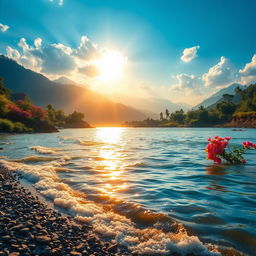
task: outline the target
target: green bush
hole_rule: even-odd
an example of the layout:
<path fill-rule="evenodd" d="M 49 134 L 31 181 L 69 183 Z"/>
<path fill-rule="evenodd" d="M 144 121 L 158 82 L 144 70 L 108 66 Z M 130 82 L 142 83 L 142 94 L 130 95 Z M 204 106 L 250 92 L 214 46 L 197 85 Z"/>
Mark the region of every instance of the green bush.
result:
<path fill-rule="evenodd" d="M 28 132 L 32 132 L 33 130 L 32 128 L 28 128 L 23 124 L 19 122 L 15 122 L 14 125 L 13 133 L 14 132 L 19 133 Z"/>
<path fill-rule="evenodd" d="M 33 129 L 29 128 L 28 128 L 23 124 L 19 122 L 13 122 L 7 119 L 0 119 L 0 132 L 13 132 L 18 133 L 29 132 L 33 132 Z"/>
<path fill-rule="evenodd" d="M 6 119 L 0 119 L 0 131 L 5 132 L 13 132 L 14 128 L 15 124 L 14 126 L 14 123 Z"/>

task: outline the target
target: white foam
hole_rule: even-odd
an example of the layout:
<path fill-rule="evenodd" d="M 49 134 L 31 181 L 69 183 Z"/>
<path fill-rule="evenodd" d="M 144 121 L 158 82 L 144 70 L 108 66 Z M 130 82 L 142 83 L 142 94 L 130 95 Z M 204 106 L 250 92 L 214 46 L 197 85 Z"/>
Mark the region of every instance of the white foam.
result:
<path fill-rule="evenodd" d="M 134 253 L 156 255 L 168 255 L 171 253 L 177 253 L 184 256 L 188 254 L 201 255 L 220 255 L 216 248 L 209 250 L 199 239 L 197 236 L 189 236 L 184 228 L 181 226 L 178 233 L 166 233 L 156 227 L 152 227 L 141 229 L 136 226 L 131 220 L 112 211 L 106 211 L 102 206 L 91 201 L 87 201 L 84 195 L 71 189 L 68 185 L 60 181 L 55 170 L 59 165 L 63 164 L 64 160 L 56 161 L 42 165 L 27 165 L 22 163 L 10 162 L 4 160 L 0 160 L 0 164 L 8 169 L 22 174 L 24 178 L 34 183 L 34 185 L 41 194 L 53 201 L 54 205 L 64 209 L 73 216 L 77 220 L 81 222 L 87 223 L 93 226 L 94 232 L 98 233 L 101 237 L 106 237 L 114 242 L 122 244 L 126 246 Z"/>
<path fill-rule="evenodd" d="M 57 149 L 55 148 L 50 148 L 39 146 L 31 146 L 30 149 L 33 150 L 37 151 L 38 153 L 45 154 L 56 154 Z"/>

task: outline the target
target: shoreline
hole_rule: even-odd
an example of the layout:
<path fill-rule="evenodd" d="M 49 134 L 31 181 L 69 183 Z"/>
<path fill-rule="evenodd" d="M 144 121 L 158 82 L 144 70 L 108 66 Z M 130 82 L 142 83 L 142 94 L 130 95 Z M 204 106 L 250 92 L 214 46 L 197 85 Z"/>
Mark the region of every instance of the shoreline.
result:
<path fill-rule="evenodd" d="M 87 225 L 75 222 L 72 217 L 56 211 L 53 206 L 41 197 L 34 189 L 34 188 L 20 182 L 18 175 L 15 174 L 0 166 L 0 256 L 8 255 L 13 256 L 40 255 L 44 256 L 49 255 L 91 256 L 116 255 L 131 255 L 125 247 L 120 245 L 101 241 L 93 232 L 92 227 Z"/>

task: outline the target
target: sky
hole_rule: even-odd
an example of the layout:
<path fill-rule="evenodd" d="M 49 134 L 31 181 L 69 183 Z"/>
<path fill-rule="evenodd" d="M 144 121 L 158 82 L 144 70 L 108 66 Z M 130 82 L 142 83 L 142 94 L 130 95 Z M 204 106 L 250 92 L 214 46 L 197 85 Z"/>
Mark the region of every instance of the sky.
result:
<path fill-rule="evenodd" d="M 196 104 L 219 89 L 235 82 L 243 84 L 249 84 L 256 81 L 256 45 L 255 20 L 256 0 L 110 0 L 0 0 L 0 53 L 14 59 L 22 65 L 43 74 L 51 79 L 65 76 L 94 90 L 107 94 L 120 94 L 141 97 L 156 97 L 163 98 L 176 102 L 185 102 L 192 105 Z"/>

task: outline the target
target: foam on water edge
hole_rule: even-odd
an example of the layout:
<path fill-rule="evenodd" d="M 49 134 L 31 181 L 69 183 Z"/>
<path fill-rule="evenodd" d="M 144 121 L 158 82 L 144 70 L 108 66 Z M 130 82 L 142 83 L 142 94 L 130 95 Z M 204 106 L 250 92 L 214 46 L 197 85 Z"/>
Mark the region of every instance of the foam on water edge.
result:
<path fill-rule="evenodd" d="M 57 150 L 56 148 L 51 148 L 40 146 L 31 146 L 30 149 L 33 150 L 34 150 L 39 153 L 44 154 L 56 154 Z"/>
<path fill-rule="evenodd" d="M 30 165 L 18 162 L 13 162 L 4 160 L 0 160 L 0 165 L 11 171 L 21 174 L 23 178 L 32 183 L 37 190 L 44 196 L 53 201 L 54 205 L 64 209 L 78 221 L 92 225 L 95 232 L 99 234 L 102 238 L 107 238 L 113 242 L 117 242 L 126 246 L 134 253 L 157 255 L 167 255 L 171 253 L 177 253 L 181 255 L 193 254 L 196 255 L 220 255 L 216 246 L 206 245 L 201 242 L 197 236 L 189 236 L 183 226 L 180 224 L 177 233 L 169 232 L 165 232 L 156 226 L 145 228 L 138 228 L 135 223 L 128 218 L 118 214 L 110 210 L 107 211 L 103 206 L 87 199 L 84 193 L 72 190 L 68 184 L 62 183 L 57 174 L 58 169 L 65 164 L 68 158 L 64 156 L 58 161 L 53 161 L 39 165 Z"/>

